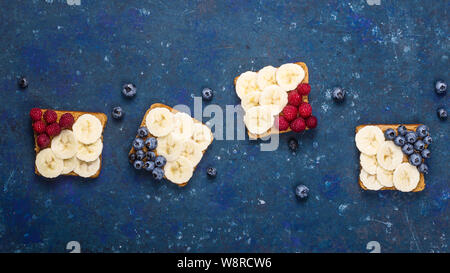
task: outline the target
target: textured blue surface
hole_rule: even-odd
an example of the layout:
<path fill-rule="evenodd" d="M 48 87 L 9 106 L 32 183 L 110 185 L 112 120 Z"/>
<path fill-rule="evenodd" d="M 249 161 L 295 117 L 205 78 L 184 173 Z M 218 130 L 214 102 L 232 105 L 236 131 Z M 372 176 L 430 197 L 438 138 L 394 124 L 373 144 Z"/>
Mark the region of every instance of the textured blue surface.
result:
<path fill-rule="evenodd" d="M 433 80 L 441 78 L 449 80 L 449 1 L 379 1 L 321 1 L 93 1 L 81 0 L 81 5 L 68 5 L 66 0 L 0 1 L 1 37 L 0 54 L 0 132 L 0 252 L 66 252 L 67 241 L 79 241 L 84 252 L 365 252 L 368 241 L 379 241 L 382 252 L 449 252 L 449 132 L 448 122 L 439 122 L 434 111 L 440 104 L 449 107 L 449 96 L 437 97 L 433 91 Z M 274 152 L 261 152 L 257 141 L 215 141 L 203 158 L 188 186 L 180 188 L 168 182 L 154 183 L 146 173 L 135 172 L 127 161 L 127 152 L 146 108 L 156 102 L 193 105 L 193 96 L 199 96 L 202 87 L 208 86 L 217 91 L 213 102 L 223 107 L 240 103 L 234 92 L 233 78 L 246 70 L 257 70 L 269 64 L 276 66 L 292 61 L 304 61 L 309 67 L 312 90 L 310 101 L 319 120 L 318 129 L 299 135 L 300 149 L 296 155 L 288 151 L 287 140 L 292 134 L 282 135 L 280 148 Z M 33 174 L 34 158 L 29 109 L 35 107 L 110 113 L 111 107 L 121 105 L 127 113 L 121 123 L 110 119 L 104 132 L 104 158 L 101 176 L 93 181 L 66 176 L 50 183 Z M 427 123 L 431 129 L 434 141 L 426 190 L 420 193 L 364 192 L 358 185 L 358 154 L 353 139 L 355 126 L 368 123 Z M 330 89 L 340 84 L 349 92 L 344 105 L 337 105 L 330 99 Z M 131 101 L 120 94 L 121 85 L 129 80 L 138 86 L 138 95 Z M 310 199 L 299 203 L 294 197 L 294 186 L 304 182 L 310 189 Z M 17 89 L 16 77 L 22 74 L 28 77 L 31 86 L 23 91 Z M 219 174 L 216 180 L 207 180 L 205 170 L 210 164 L 216 166 Z"/>

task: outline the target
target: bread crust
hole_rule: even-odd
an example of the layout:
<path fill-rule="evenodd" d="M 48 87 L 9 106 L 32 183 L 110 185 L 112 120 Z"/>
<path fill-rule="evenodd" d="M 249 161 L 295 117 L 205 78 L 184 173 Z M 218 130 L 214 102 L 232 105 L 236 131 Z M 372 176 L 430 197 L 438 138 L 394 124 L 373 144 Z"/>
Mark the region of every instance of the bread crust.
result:
<path fill-rule="evenodd" d="M 392 129 L 398 133 L 397 129 L 400 125 L 404 125 L 407 129 L 408 130 L 415 131 L 420 124 L 367 124 L 363 125 L 360 125 L 355 128 L 355 135 L 360 130 L 366 126 L 376 126 L 380 128 L 383 132 L 383 133 L 388 129 Z M 417 187 L 411 192 L 416 192 L 423 191 L 425 188 L 425 183 L 424 174 L 420 172 L 420 178 Z M 379 190 L 398 190 L 394 187 L 384 187 Z M 368 190 L 363 184 L 359 178 L 358 179 L 358 180 L 360 187 L 364 189 L 364 190 Z M 404 154 L 402 163 L 407 162 L 408 162 L 408 157 Z M 362 169 L 361 165 L 360 167 L 360 171 Z M 428 147 L 428 145 L 425 146 Z"/>

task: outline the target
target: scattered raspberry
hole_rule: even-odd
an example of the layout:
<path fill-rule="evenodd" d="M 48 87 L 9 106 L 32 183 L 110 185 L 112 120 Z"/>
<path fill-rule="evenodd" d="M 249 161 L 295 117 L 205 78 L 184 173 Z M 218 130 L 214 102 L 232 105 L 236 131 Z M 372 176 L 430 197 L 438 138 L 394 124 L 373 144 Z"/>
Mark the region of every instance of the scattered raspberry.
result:
<path fill-rule="evenodd" d="M 306 83 L 301 83 L 303 84 L 299 84 L 297 88 L 297 92 L 301 95 L 303 95 L 301 96 L 307 95 L 309 94 L 311 90 L 311 86 L 310 85 Z"/>
<path fill-rule="evenodd" d="M 289 123 L 284 116 L 277 116 L 275 119 L 275 127 L 280 131 L 284 131 L 288 129 L 289 127 Z"/>
<path fill-rule="evenodd" d="M 318 127 L 317 126 L 317 118 L 314 116 L 310 116 L 306 121 L 306 126 L 311 129 Z"/>
<path fill-rule="evenodd" d="M 50 143 L 50 138 L 44 133 L 39 135 L 38 135 L 37 139 L 37 143 L 38 145 L 41 149 L 44 148 L 48 147 Z"/>
<path fill-rule="evenodd" d="M 30 111 L 30 116 L 33 121 L 36 121 L 41 120 L 42 114 L 42 113 L 41 109 L 37 108 L 32 108 Z"/>
<path fill-rule="evenodd" d="M 302 99 L 298 92 L 296 90 L 292 90 L 294 91 L 289 92 L 288 97 L 288 104 L 291 105 L 295 106 L 299 106 L 302 101 Z"/>
<path fill-rule="evenodd" d="M 310 104 L 305 102 L 301 103 L 298 110 L 301 117 L 305 119 L 311 116 L 312 112 L 312 108 Z"/>
<path fill-rule="evenodd" d="M 293 121 L 290 124 L 290 128 L 295 132 L 301 132 L 305 130 L 306 129 L 306 125 L 304 119 L 300 117 L 298 118 L 297 118 Z"/>
<path fill-rule="evenodd" d="M 44 133 L 46 129 L 46 125 L 44 121 L 40 120 L 39 120 L 35 122 L 34 122 L 32 126 L 33 126 L 33 130 L 38 134 L 40 134 Z"/>
<path fill-rule="evenodd" d="M 43 116 L 44 120 L 48 123 L 46 124 L 51 124 L 57 121 L 57 115 L 55 111 L 51 110 L 47 110 L 44 114 Z"/>
<path fill-rule="evenodd" d="M 53 123 L 49 125 L 48 125 L 46 129 L 46 133 L 50 136 L 55 136 L 60 134 L 61 130 L 61 129 L 58 123 Z"/>
<path fill-rule="evenodd" d="M 72 126 L 74 122 L 74 117 L 69 113 L 65 113 L 60 117 L 59 124 L 61 128 L 70 129 Z"/>
<path fill-rule="evenodd" d="M 298 112 L 296 107 L 291 105 L 286 105 L 282 111 L 284 117 L 287 121 L 291 121 L 295 119 L 297 116 L 297 114 Z"/>

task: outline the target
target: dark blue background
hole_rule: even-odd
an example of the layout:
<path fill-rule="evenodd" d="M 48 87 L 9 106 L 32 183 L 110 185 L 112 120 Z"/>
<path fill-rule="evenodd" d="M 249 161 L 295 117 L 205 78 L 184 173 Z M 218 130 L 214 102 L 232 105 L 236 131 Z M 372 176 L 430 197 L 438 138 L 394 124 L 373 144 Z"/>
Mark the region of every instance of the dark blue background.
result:
<path fill-rule="evenodd" d="M 79 241 L 84 252 L 367 252 L 366 244 L 373 240 L 380 242 L 382 252 L 448 252 L 449 236 L 449 136 L 448 123 L 437 120 L 436 108 L 449 102 L 448 97 L 437 97 L 433 91 L 433 82 L 439 78 L 449 80 L 449 1 L 405 1 L 381 0 L 381 5 L 369 5 L 365 0 L 345 1 L 213 1 L 81 1 L 81 5 L 69 6 L 65 0 L 0 1 L 0 90 L 0 150 L 0 252 L 66 252 L 67 241 Z M 215 90 L 214 104 L 222 106 L 240 104 L 233 87 L 233 78 L 243 72 L 302 60 L 309 66 L 311 89 L 310 101 L 319 121 L 318 128 L 300 135 L 282 134 L 280 148 L 274 152 L 261 152 L 257 141 L 213 141 L 187 187 L 180 188 L 168 182 L 154 183 L 148 174 L 135 172 L 126 159 L 130 144 L 146 109 L 154 102 L 193 105 L 193 100 L 205 85 Z M 66 176 L 49 182 L 34 174 L 33 138 L 28 112 L 33 107 L 110 113 L 112 106 L 121 105 L 127 114 L 121 122 L 109 119 L 104 135 L 103 167 L 100 177 L 94 181 Z M 434 141 L 426 190 L 420 193 L 380 192 L 365 192 L 358 185 L 359 156 L 353 140 L 355 126 L 368 123 L 424 123 L 430 126 Z M 341 84 L 348 92 L 346 103 L 337 106 L 330 97 L 330 89 Z M 138 95 L 130 101 L 121 96 L 121 84 L 132 81 L 138 88 Z M 293 190 L 299 182 L 310 187 L 310 198 L 305 202 L 297 202 Z M 23 73 L 31 81 L 28 90 L 18 90 L 15 78 Z M 298 136 L 300 147 L 296 155 L 288 151 L 287 140 L 292 136 Z M 207 180 L 205 170 L 211 164 L 219 170 L 217 180 Z"/>

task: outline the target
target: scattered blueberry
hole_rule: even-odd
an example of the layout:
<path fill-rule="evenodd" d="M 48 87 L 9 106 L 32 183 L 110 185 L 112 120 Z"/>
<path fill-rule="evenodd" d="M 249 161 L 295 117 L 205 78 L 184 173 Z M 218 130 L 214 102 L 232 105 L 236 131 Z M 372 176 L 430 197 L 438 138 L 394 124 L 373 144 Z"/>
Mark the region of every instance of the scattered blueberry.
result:
<path fill-rule="evenodd" d="M 143 166 L 144 165 L 143 161 L 139 160 L 136 160 L 133 164 L 133 165 L 136 170 L 140 170 Z"/>
<path fill-rule="evenodd" d="M 445 95 L 447 90 L 447 85 L 444 81 L 440 80 L 438 80 L 437 82 L 436 80 L 435 87 L 435 92 L 439 95 Z"/>
<path fill-rule="evenodd" d="M 308 197 L 309 189 L 309 188 L 304 185 L 298 185 L 295 190 L 295 193 L 298 198 L 303 199 L 307 198 Z"/>
<path fill-rule="evenodd" d="M 420 151 L 424 150 L 425 146 L 425 143 L 421 140 L 417 140 L 414 144 L 414 148 L 415 150 L 420 152 Z"/>
<path fill-rule="evenodd" d="M 152 151 L 148 151 L 147 150 L 146 155 L 147 160 L 152 161 L 154 161 L 156 157 L 155 153 Z"/>
<path fill-rule="evenodd" d="M 145 152 L 142 150 L 137 150 L 136 153 L 136 159 L 139 160 L 143 160 L 146 156 Z"/>
<path fill-rule="evenodd" d="M 408 143 L 406 143 L 402 148 L 403 153 L 407 155 L 411 155 L 414 151 L 414 148 L 412 144 Z"/>
<path fill-rule="evenodd" d="M 419 154 L 415 153 L 414 153 L 409 156 L 409 160 L 410 164 L 415 165 L 413 166 L 418 166 L 420 165 L 422 161 L 422 158 Z"/>
<path fill-rule="evenodd" d="M 161 168 L 166 164 L 166 160 L 164 156 L 157 156 L 155 159 L 155 165 L 160 168 Z"/>
<path fill-rule="evenodd" d="M 288 142 L 288 145 L 290 150 L 295 152 L 298 148 L 298 143 L 297 139 L 293 138 L 290 138 Z"/>
<path fill-rule="evenodd" d="M 424 149 L 423 151 L 422 149 L 421 156 L 426 159 L 430 158 L 431 154 L 430 150 L 428 149 Z"/>
<path fill-rule="evenodd" d="M 141 150 L 144 146 L 144 141 L 140 138 L 135 138 L 133 141 L 132 147 L 133 146 L 135 150 Z"/>
<path fill-rule="evenodd" d="M 408 132 L 405 136 L 406 141 L 412 144 L 416 142 L 417 140 L 417 135 L 416 133 L 412 131 L 408 131 Z"/>
<path fill-rule="evenodd" d="M 121 107 L 119 106 L 115 107 L 114 107 L 112 111 L 112 117 L 115 119 L 121 119 L 123 115 L 123 111 Z"/>
<path fill-rule="evenodd" d="M 217 172 L 216 168 L 212 167 L 208 167 L 207 170 L 207 175 L 211 178 L 215 178 L 217 176 Z"/>
<path fill-rule="evenodd" d="M 417 127 L 416 132 L 418 135 L 418 136 L 422 138 L 428 135 L 429 133 L 429 128 L 425 125 L 421 125 Z"/>
<path fill-rule="evenodd" d="M 407 131 L 408 132 L 405 126 L 404 125 L 400 125 L 397 129 L 399 135 L 403 136 L 406 135 Z"/>
<path fill-rule="evenodd" d="M 134 162 L 136 159 L 136 154 L 135 153 L 131 153 L 131 155 L 130 153 L 128 157 L 130 162 L 130 163 L 134 163 Z"/>
<path fill-rule="evenodd" d="M 24 89 L 28 87 L 28 80 L 24 77 L 20 77 L 18 80 L 18 84 L 21 89 Z"/>
<path fill-rule="evenodd" d="M 148 129 L 145 127 L 140 127 L 137 132 L 138 136 L 142 138 L 148 137 L 147 136 L 149 133 Z"/>
<path fill-rule="evenodd" d="M 345 90 L 340 87 L 334 87 L 332 91 L 332 98 L 337 102 L 342 102 L 345 98 Z"/>
<path fill-rule="evenodd" d="M 146 146 L 148 150 L 152 150 L 156 149 L 157 145 L 157 139 L 153 137 L 150 137 L 145 140 L 145 146 Z"/>
<path fill-rule="evenodd" d="M 155 167 L 155 163 L 152 161 L 146 161 L 144 164 L 143 168 L 147 171 L 153 171 Z"/>
<path fill-rule="evenodd" d="M 396 144 L 398 146 L 402 147 L 406 142 L 405 138 L 403 136 L 399 135 L 398 136 L 394 138 L 394 144 Z"/>
<path fill-rule="evenodd" d="M 419 165 L 418 170 L 420 172 L 426 174 L 428 174 L 428 168 L 427 164 L 423 163 Z"/>
<path fill-rule="evenodd" d="M 122 93 L 127 97 L 134 97 L 136 94 L 137 89 L 135 85 L 131 83 L 130 83 L 123 85 Z"/>
<path fill-rule="evenodd" d="M 437 110 L 437 114 L 440 119 L 443 120 L 447 120 L 448 116 L 448 115 L 447 111 L 443 108 L 438 108 Z"/>
<path fill-rule="evenodd" d="M 426 145 L 430 145 L 432 142 L 432 137 L 429 135 L 425 137 L 424 136 L 423 141 Z"/>
<path fill-rule="evenodd" d="M 164 176 L 164 170 L 159 167 L 155 167 L 152 172 L 153 178 L 156 180 L 162 180 Z"/>
<path fill-rule="evenodd" d="M 392 140 L 396 137 L 396 133 L 395 130 L 394 130 L 390 128 L 388 129 L 384 132 L 385 139 L 388 140 Z"/>
<path fill-rule="evenodd" d="M 213 100 L 212 99 L 213 97 L 213 93 L 212 89 L 208 88 L 204 88 L 202 91 L 202 98 L 207 101 Z"/>

